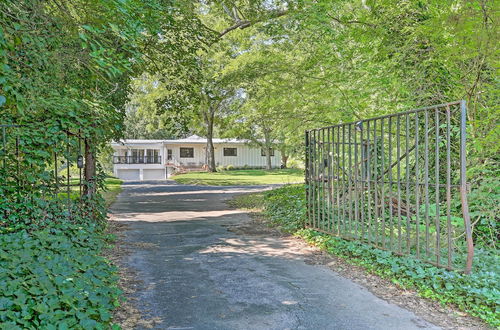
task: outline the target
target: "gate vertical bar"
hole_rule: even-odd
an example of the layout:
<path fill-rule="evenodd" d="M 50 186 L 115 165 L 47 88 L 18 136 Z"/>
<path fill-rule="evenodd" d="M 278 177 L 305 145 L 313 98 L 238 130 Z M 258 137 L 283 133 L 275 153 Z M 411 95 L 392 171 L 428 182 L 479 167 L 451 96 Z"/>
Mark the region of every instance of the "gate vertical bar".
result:
<path fill-rule="evenodd" d="M 472 267 L 474 252 L 474 246 L 468 205 L 467 194 L 466 171 L 466 110 L 466 103 L 463 99 L 460 103 L 460 176 L 460 190 L 462 210 L 464 221 L 466 238 L 467 248 L 467 255 L 465 273 L 470 274 Z"/>
<path fill-rule="evenodd" d="M 364 239 L 364 232 L 363 223 L 360 221 L 359 216 L 359 187 L 361 186 L 358 181 L 359 177 L 358 176 L 358 132 L 355 125 L 354 130 L 354 175 L 353 179 L 354 183 L 354 214 L 355 220 L 358 225 L 358 234 L 360 239 Z"/>
<path fill-rule="evenodd" d="M 380 123 L 381 130 L 380 134 L 381 142 L 381 167 L 380 171 L 381 173 L 380 178 L 381 182 L 380 186 L 381 192 L 380 199 L 380 206 L 381 210 L 380 210 L 382 222 L 382 231 L 381 235 L 382 239 L 382 247 L 386 249 L 386 242 L 385 235 L 386 231 L 385 202 L 385 153 L 384 121 L 384 118 L 381 118 L 381 125 Z"/>
<path fill-rule="evenodd" d="M 401 255 L 402 251 L 402 233 L 401 220 L 402 222 L 401 215 L 401 135 L 400 137 L 401 131 L 401 117 L 399 114 L 397 117 L 397 127 L 396 129 L 397 139 L 396 143 L 397 147 L 397 156 L 396 154 L 398 160 L 397 165 L 397 200 L 398 206 L 397 204 L 398 227 L 398 251 Z"/>
<path fill-rule="evenodd" d="M 343 186 L 341 183 L 341 174 L 342 176 L 341 170 L 340 159 L 341 161 L 340 150 L 341 152 L 340 145 L 340 127 L 337 127 L 337 139 L 336 143 L 337 153 L 337 176 L 336 180 L 337 184 L 337 201 L 338 205 L 337 212 L 338 216 L 337 217 L 337 233 L 339 236 L 341 232 L 340 227 L 341 229 L 341 219 L 342 215 L 341 210 L 341 200 L 340 202 L 341 194 L 341 190 Z"/>
<path fill-rule="evenodd" d="M 429 124 L 429 120 L 428 111 L 424 112 L 425 119 L 424 126 L 424 173 L 425 209 L 425 249 L 426 257 L 428 260 L 430 252 L 429 243 L 430 238 L 429 227 L 429 140 L 428 136 Z"/>
<path fill-rule="evenodd" d="M 363 189 L 361 193 L 362 202 L 362 208 L 366 210 L 366 217 L 367 225 L 366 231 L 369 243 L 374 241 L 373 237 L 374 237 L 372 217 L 371 214 L 371 186 L 370 182 L 371 178 L 371 173 L 370 138 L 370 121 L 367 121 L 366 124 L 366 143 L 363 138 L 363 133 L 365 129 L 362 125 L 361 128 L 361 181 Z M 366 198 L 362 197 L 366 194 Z M 365 167 L 366 169 L 366 175 L 365 172 Z"/>
<path fill-rule="evenodd" d="M 317 142 L 316 137 L 316 130 L 312 130 L 311 149 L 311 157 L 312 165 L 311 167 L 312 171 L 311 176 L 312 174 L 311 183 L 312 211 L 313 209 L 312 216 L 312 226 L 315 227 L 316 223 L 316 216 L 317 212 L 316 207 L 317 206 L 316 199 L 316 146 Z"/>
<path fill-rule="evenodd" d="M 447 241 L 448 259 L 447 268 L 451 270 L 452 264 L 452 235 L 451 212 L 451 126 L 450 109 L 448 105 L 446 108 L 446 204 L 447 226 Z"/>
<path fill-rule="evenodd" d="M 377 171 L 378 163 L 378 150 L 379 144 L 377 138 L 376 132 L 377 128 L 377 122 L 375 119 L 373 122 L 373 128 L 374 150 L 374 157 L 373 174 L 374 184 L 373 182 L 374 196 L 375 201 L 374 206 L 374 234 L 376 246 L 380 246 L 379 233 L 379 214 L 380 208 L 379 210 L 378 187 L 378 169 Z"/>
<path fill-rule="evenodd" d="M 410 224 L 411 214 L 410 186 L 409 181 L 410 176 L 409 153 L 409 145 L 410 137 L 409 139 L 410 121 L 409 114 L 406 114 L 405 118 L 406 122 L 405 129 L 405 165 L 406 197 L 406 243 L 407 254 L 410 254 L 411 246 Z"/>
<path fill-rule="evenodd" d="M 393 124 L 392 117 L 388 117 L 388 158 L 389 169 L 388 167 L 389 194 L 388 198 L 389 204 L 389 211 L 390 243 L 390 250 L 393 250 L 394 241 L 393 232 L 394 231 L 393 224 L 393 199 L 392 195 L 393 189 L 392 164 L 392 122 Z"/>
<path fill-rule="evenodd" d="M 436 263 L 439 267 L 440 265 L 441 248 L 440 229 L 440 179 L 439 181 L 440 175 L 439 146 L 440 139 L 439 128 L 439 108 L 436 108 L 435 111 L 435 186 L 435 193 L 436 215 L 435 221 L 436 233 Z"/>
<path fill-rule="evenodd" d="M 321 199 L 320 197 L 321 203 L 321 224 L 320 228 L 324 230 L 325 230 L 325 221 L 326 215 L 327 201 L 325 191 L 325 174 L 326 170 L 325 157 L 325 129 L 321 129 L 321 165 L 322 163 L 321 170 L 321 186 L 320 184 L 321 190 Z"/>
<path fill-rule="evenodd" d="M 348 125 L 348 164 L 349 168 L 348 172 L 349 182 L 349 223 L 350 223 L 349 230 L 352 236 L 355 237 L 355 229 L 356 223 L 352 221 L 356 216 L 352 209 L 353 197 L 353 188 L 354 190 L 353 183 L 354 185 L 353 178 L 352 155 L 352 125 Z"/>
<path fill-rule="evenodd" d="M 332 184 L 332 145 L 331 128 L 327 128 L 327 137 L 328 147 L 327 151 L 328 169 L 328 178 L 327 182 L 328 192 L 328 225 L 327 229 L 330 233 L 332 231 L 333 215 L 333 207 Z"/>
<path fill-rule="evenodd" d="M 419 165 L 418 167 L 419 159 L 419 114 L 415 112 L 415 216 L 416 238 L 416 254 L 417 258 L 420 258 L 420 230 L 419 207 L 420 205 L 419 200 L 419 191 L 420 187 L 419 182 Z"/>
<path fill-rule="evenodd" d="M 309 152 L 310 154 L 309 139 L 309 131 L 307 130 L 306 129 L 305 134 L 305 171 L 306 199 L 307 203 L 306 207 L 306 211 L 307 219 L 306 217 L 307 225 L 308 226 L 312 225 L 311 224 L 310 208 L 310 206 L 311 208 L 309 196 L 310 198 L 310 165 L 311 167 Z"/>

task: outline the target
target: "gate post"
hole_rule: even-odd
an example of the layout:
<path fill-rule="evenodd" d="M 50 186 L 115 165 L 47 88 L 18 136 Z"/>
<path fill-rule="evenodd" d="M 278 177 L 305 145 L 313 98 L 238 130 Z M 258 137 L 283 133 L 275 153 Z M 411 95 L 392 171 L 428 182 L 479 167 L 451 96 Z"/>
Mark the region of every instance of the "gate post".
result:
<path fill-rule="evenodd" d="M 472 267 L 474 252 L 474 247 L 472 233 L 469 210 L 467 196 L 466 167 L 466 101 L 461 99 L 460 104 L 461 113 L 460 118 L 460 191 L 462 210 L 464 220 L 467 248 L 467 256 L 465 272 L 466 274 L 470 274 Z"/>
<path fill-rule="evenodd" d="M 305 184 L 306 192 L 305 190 L 306 196 L 306 213 L 307 225 L 308 227 L 311 223 L 310 214 L 309 191 L 310 187 L 309 186 L 309 132 L 307 129 L 305 132 Z"/>

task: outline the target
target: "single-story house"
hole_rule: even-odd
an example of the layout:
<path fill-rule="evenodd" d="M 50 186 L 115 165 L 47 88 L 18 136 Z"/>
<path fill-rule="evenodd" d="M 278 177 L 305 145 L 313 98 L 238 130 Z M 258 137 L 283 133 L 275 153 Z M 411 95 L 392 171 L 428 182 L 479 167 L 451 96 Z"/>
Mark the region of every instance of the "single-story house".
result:
<path fill-rule="evenodd" d="M 123 180 L 159 180 L 166 179 L 175 172 L 206 169 L 207 157 L 206 151 L 207 139 L 194 135 L 183 139 L 171 140 L 125 140 L 111 143 L 114 150 L 113 159 L 114 175 Z M 266 168 L 266 152 L 260 148 L 249 145 L 247 141 L 232 139 L 225 139 L 213 138 L 216 165 L 225 167 L 231 165 L 237 168 L 249 167 L 254 168 Z M 271 161 L 272 167 L 280 167 L 281 156 L 278 150 L 271 150 Z"/>

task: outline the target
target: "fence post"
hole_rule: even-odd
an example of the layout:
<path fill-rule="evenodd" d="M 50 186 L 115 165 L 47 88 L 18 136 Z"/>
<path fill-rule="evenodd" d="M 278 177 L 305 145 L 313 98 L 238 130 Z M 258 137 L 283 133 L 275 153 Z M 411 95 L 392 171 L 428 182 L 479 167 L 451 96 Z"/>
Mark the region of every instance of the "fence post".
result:
<path fill-rule="evenodd" d="M 306 199 L 306 217 L 308 224 L 307 222 L 308 227 L 311 223 L 310 218 L 309 187 L 309 132 L 307 129 L 305 132 L 305 177 Z"/>
<path fill-rule="evenodd" d="M 466 101 L 461 99 L 460 104 L 461 113 L 460 118 L 460 191 L 462 210 L 464 220 L 467 248 L 467 256 L 465 272 L 467 274 L 471 273 L 474 253 L 474 247 L 472 233 L 469 210 L 467 196 L 466 167 Z"/>

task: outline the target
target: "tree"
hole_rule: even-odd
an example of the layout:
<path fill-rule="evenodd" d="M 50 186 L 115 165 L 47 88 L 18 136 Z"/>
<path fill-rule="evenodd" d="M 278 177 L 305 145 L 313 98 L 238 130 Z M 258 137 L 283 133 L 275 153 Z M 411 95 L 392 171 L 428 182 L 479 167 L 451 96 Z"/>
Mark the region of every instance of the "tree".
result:
<path fill-rule="evenodd" d="M 191 6 L 183 2 L 155 0 L 146 2 L 137 0 L 112 2 L 106 1 L 66 0 L 50 1 L 28 0 L 16 1 L 8 0 L 0 3 L 0 108 L 0 122 L 32 126 L 33 130 L 25 130 L 25 139 L 40 142 L 29 151 L 30 145 L 23 146 L 31 157 L 23 157 L 24 166 L 36 175 L 31 180 L 37 180 L 50 163 L 54 146 L 62 145 L 66 138 L 66 134 L 47 134 L 47 132 L 65 132 L 69 134 L 81 134 L 85 139 L 85 162 L 86 192 L 92 196 L 96 186 L 96 152 L 100 146 L 122 135 L 125 109 L 131 78 L 143 72 L 152 72 L 158 61 L 162 62 L 164 71 L 181 79 L 186 77 L 177 73 L 196 72 L 196 60 L 193 54 L 206 43 L 204 32 Z M 170 89 L 183 91 L 170 98 L 170 104 L 182 104 L 189 89 L 179 82 Z"/>

